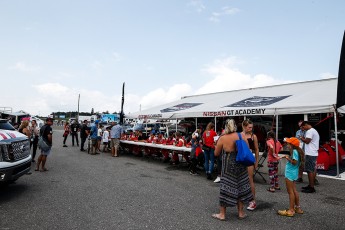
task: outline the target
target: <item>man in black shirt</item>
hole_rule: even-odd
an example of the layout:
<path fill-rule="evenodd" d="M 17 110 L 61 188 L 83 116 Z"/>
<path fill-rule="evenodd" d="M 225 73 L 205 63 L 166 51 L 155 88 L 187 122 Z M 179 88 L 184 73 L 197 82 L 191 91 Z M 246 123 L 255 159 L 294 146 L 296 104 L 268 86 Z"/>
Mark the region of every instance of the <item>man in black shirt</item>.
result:
<path fill-rule="evenodd" d="M 79 148 L 79 142 L 78 133 L 80 130 L 80 125 L 78 121 L 73 121 L 71 126 L 70 129 L 71 127 L 72 142 L 72 146 L 74 146 L 74 139 L 76 139 L 76 143 Z"/>
<path fill-rule="evenodd" d="M 46 169 L 45 166 L 46 160 L 51 151 L 52 141 L 52 130 L 51 125 L 53 124 L 53 120 L 52 118 L 48 118 L 46 119 L 46 123 L 40 130 L 40 137 L 41 135 L 43 139 L 46 144 L 51 147 L 48 150 L 44 151 L 41 148 L 41 153 L 38 159 L 35 171 L 42 171 L 40 172 L 48 171 L 47 167 Z M 40 165 L 42 164 L 41 168 L 40 170 Z"/>
<path fill-rule="evenodd" d="M 81 142 L 81 146 L 80 151 L 85 151 L 84 146 L 85 143 L 90 131 L 90 129 L 87 125 L 87 120 L 84 120 L 82 125 L 81 127 L 80 134 Z"/>

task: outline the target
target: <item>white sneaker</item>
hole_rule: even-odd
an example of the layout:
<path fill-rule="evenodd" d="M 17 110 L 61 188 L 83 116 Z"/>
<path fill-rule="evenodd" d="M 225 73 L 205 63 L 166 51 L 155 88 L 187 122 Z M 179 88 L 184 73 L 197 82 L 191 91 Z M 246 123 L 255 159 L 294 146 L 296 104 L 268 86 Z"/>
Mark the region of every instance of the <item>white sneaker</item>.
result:
<path fill-rule="evenodd" d="M 247 207 L 247 211 L 248 210 L 252 211 L 256 209 L 257 206 L 255 201 L 251 201 L 250 203 L 249 201 L 249 206 Z"/>
<path fill-rule="evenodd" d="M 221 176 L 217 176 L 217 177 L 214 181 L 214 183 L 219 183 L 221 178 L 219 177 Z"/>

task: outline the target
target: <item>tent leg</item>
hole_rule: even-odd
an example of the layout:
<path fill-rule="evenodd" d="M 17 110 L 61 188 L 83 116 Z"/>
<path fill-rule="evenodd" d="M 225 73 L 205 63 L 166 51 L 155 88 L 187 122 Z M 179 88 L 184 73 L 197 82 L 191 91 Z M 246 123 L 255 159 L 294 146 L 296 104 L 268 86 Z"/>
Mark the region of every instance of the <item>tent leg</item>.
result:
<path fill-rule="evenodd" d="M 336 154 L 336 160 L 337 164 L 336 162 L 337 168 L 337 176 L 335 177 L 340 178 L 339 169 L 339 159 L 338 154 L 339 156 L 338 147 L 338 138 L 337 131 L 338 133 L 337 128 L 337 114 L 335 110 L 334 113 L 334 120 L 335 134 L 335 138 Z"/>
<path fill-rule="evenodd" d="M 214 117 L 215 131 L 216 133 L 217 131 L 217 127 L 216 126 L 217 122 L 216 121 L 216 117 Z"/>
<path fill-rule="evenodd" d="M 195 125 L 196 123 L 195 131 L 198 127 L 198 120 L 196 116 L 195 121 Z"/>
<path fill-rule="evenodd" d="M 278 124 L 279 117 L 277 114 L 276 116 L 276 140 L 278 140 L 278 127 L 279 129 Z"/>

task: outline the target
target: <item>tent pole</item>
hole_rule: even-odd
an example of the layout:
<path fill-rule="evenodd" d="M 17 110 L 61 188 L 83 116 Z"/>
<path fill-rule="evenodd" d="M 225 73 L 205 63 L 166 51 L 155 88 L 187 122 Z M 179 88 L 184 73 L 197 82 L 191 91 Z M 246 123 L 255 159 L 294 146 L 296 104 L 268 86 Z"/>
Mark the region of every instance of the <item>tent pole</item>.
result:
<path fill-rule="evenodd" d="M 216 123 L 217 125 L 216 121 L 216 117 L 214 117 L 214 120 L 215 124 L 214 122 L 215 126 L 215 132 L 217 132 L 217 130 Z"/>
<path fill-rule="evenodd" d="M 338 133 L 337 128 L 337 114 L 335 109 L 334 114 L 334 119 L 335 135 L 335 143 L 336 149 L 337 169 L 337 176 L 335 177 L 340 178 L 339 171 L 339 159 L 338 154 L 339 156 L 338 147 L 338 138 L 337 131 Z"/>
<path fill-rule="evenodd" d="M 177 132 L 178 128 L 178 121 L 176 117 L 176 121 L 175 134 Z"/>
<path fill-rule="evenodd" d="M 276 115 L 276 140 L 278 140 L 278 123 L 279 117 L 280 116 Z"/>
<path fill-rule="evenodd" d="M 196 116 L 195 121 L 196 126 L 195 129 L 199 128 L 198 127 L 198 120 Z"/>

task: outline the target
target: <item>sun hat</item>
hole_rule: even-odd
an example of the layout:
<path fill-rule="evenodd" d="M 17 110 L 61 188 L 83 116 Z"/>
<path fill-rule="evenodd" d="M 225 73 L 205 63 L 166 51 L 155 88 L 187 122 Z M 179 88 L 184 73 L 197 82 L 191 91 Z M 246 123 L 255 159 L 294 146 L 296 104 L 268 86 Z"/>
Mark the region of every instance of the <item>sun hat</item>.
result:
<path fill-rule="evenodd" d="M 290 138 L 284 138 L 284 141 L 298 147 L 300 146 L 300 142 L 296 137 L 292 137 Z"/>

